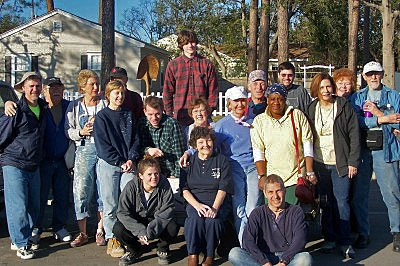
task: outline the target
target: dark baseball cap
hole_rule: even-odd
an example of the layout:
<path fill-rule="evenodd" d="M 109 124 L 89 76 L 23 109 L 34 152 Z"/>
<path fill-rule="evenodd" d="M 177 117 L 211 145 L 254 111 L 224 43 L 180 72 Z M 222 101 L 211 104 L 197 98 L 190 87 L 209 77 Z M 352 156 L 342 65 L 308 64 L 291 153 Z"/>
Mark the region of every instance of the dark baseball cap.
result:
<path fill-rule="evenodd" d="M 110 76 L 112 78 L 117 78 L 128 77 L 127 72 L 124 68 L 119 67 L 115 67 L 113 68 L 112 68 Z"/>
<path fill-rule="evenodd" d="M 43 82 L 43 86 L 44 85 L 48 86 L 57 84 L 58 85 L 63 85 L 63 84 L 60 78 L 56 77 L 50 77 L 46 78 Z"/>

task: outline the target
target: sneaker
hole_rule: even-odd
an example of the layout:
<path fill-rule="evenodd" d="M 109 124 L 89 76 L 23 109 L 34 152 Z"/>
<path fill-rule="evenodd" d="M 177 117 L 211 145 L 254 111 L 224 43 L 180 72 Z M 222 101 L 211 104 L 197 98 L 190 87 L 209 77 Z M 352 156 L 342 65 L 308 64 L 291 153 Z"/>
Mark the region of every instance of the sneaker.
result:
<path fill-rule="evenodd" d="M 368 244 L 369 246 L 370 241 L 369 236 L 361 235 L 359 235 L 353 246 L 354 246 L 354 248 L 358 249 L 362 249 L 367 248 Z"/>
<path fill-rule="evenodd" d="M 119 258 L 123 256 L 125 253 L 125 251 L 120 242 L 115 238 L 111 238 L 108 240 L 107 249 L 107 254 L 111 256 L 111 257 L 115 257 Z"/>
<path fill-rule="evenodd" d="M 16 255 L 20 258 L 25 260 L 30 259 L 32 259 L 35 255 L 33 250 L 28 246 L 25 246 L 18 249 Z"/>
<path fill-rule="evenodd" d="M 39 249 L 40 235 L 42 234 L 40 233 L 38 228 L 34 228 L 32 231 L 32 235 L 31 236 L 28 240 L 28 244 L 31 245 L 31 250 L 35 250 Z"/>
<path fill-rule="evenodd" d="M 134 263 L 140 258 L 141 254 L 140 252 L 126 252 L 119 260 L 119 266 L 123 266 L 130 265 Z"/>
<path fill-rule="evenodd" d="M 394 232 L 393 239 L 393 251 L 396 252 L 400 252 L 400 232 L 396 232 L 395 234 Z"/>
<path fill-rule="evenodd" d="M 87 243 L 88 241 L 88 236 L 85 234 L 81 232 L 70 244 L 70 246 L 74 248 L 74 247 L 78 247 L 83 245 Z"/>
<path fill-rule="evenodd" d="M 344 259 L 353 258 L 351 259 L 355 258 L 355 252 L 352 246 L 350 245 L 345 245 L 340 247 L 341 251 L 341 253 Z"/>
<path fill-rule="evenodd" d="M 168 265 L 170 263 L 169 260 L 169 255 L 167 251 L 163 251 L 157 250 L 158 262 L 158 264 L 163 265 Z"/>
<path fill-rule="evenodd" d="M 57 240 L 59 240 L 63 242 L 68 242 L 72 240 L 72 236 L 70 234 L 66 229 L 63 228 L 57 231 L 58 232 L 53 233 L 54 238 Z"/>
<path fill-rule="evenodd" d="M 329 253 L 333 252 L 333 251 L 336 247 L 336 246 L 335 242 L 329 241 L 325 241 L 321 248 L 321 251 L 324 253 Z"/>
<path fill-rule="evenodd" d="M 18 247 L 13 243 L 11 243 L 10 248 L 12 251 L 17 251 L 18 249 Z"/>
<path fill-rule="evenodd" d="M 104 232 L 102 231 L 98 231 L 96 234 L 96 244 L 99 246 L 105 246 L 106 244 L 105 238 L 104 236 Z"/>

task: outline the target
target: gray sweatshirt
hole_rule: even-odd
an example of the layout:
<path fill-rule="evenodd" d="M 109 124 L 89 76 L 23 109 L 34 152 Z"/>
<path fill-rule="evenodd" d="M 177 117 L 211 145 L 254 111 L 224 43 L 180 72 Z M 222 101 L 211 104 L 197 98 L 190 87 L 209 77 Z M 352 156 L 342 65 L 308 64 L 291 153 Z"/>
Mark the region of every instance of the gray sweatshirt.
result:
<path fill-rule="evenodd" d="M 306 108 L 308 105 L 312 100 L 308 92 L 303 86 L 299 85 L 292 84 L 292 85 L 288 90 L 287 100 L 287 104 L 294 107 L 295 108 L 300 110 L 305 113 Z"/>
<path fill-rule="evenodd" d="M 138 178 L 134 177 L 125 187 L 120 196 L 117 213 L 117 218 L 124 226 L 128 230 L 135 236 L 147 236 L 148 240 L 156 239 L 164 230 L 168 224 L 173 218 L 175 209 L 174 202 L 173 193 L 167 178 L 160 177 L 160 180 L 157 187 L 152 192 L 147 202 L 144 195 L 143 185 L 138 182 Z"/>

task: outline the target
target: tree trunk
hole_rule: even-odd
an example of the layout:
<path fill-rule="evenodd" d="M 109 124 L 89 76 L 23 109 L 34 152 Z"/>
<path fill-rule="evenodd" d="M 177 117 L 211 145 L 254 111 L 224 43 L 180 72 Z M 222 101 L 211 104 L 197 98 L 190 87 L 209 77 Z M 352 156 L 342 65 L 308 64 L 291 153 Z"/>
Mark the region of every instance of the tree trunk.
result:
<path fill-rule="evenodd" d="M 363 39 L 362 60 L 362 64 L 363 66 L 371 60 L 371 56 L 369 51 L 370 49 L 369 41 L 370 35 L 370 7 L 364 5 L 364 18 L 363 35 Z M 363 88 L 367 85 L 365 80 L 362 78 L 361 88 Z"/>
<path fill-rule="evenodd" d="M 352 70 L 355 74 L 357 70 L 357 48 L 358 30 L 359 12 L 360 0 L 348 0 L 348 13 L 349 11 L 348 18 L 349 23 L 348 40 L 348 67 L 351 71 Z"/>
<path fill-rule="evenodd" d="M 395 72 L 393 41 L 394 43 L 394 37 L 395 17 L 391 8 L 390 0 L 382 0 L 382 21 L 383 23 L 382 27 L 383 43 L 382 51 L 383 55 L 383 61 L 384 77 L 383 81 L 389 88 L 394 88 L 394 70 Z"/>
<path fill-rule="evenodd" d="M 269 20 L 269 0 L 262 0 L 261 3 L 260 27 L 259 38 L 259 62 L 258 69 L 264 70 L 267 74 L 268 72 L 269 54 L 269 27 L 270 29 Z"/>
<path fill-rule="evenodd" d="M 278 62 L 281 63 L 287 61 L 288 61 L 288 56 L 289 52 L 288 47 L 288 15 L 287 0 L 279 0 L 278 3 L 278 28 L 277 32 L 278 38 Z"/>
<path fill-rule="evenodd" d="M 219 55 L 214 45 L 209 45 L 207 48 L 207 49 L 213 56 L 217 62 L 219 66 L 222 73 L 223 78 L 226 79 L 227 77 L 227 70 L 225 65 L 223 61 Z"/>
<path fill-rule="evenodd" d="M 241 0 L 241 21 L 242 35 L 242 39 L 243 45 L 246 45 L 247 43 L 247 37 L 246 20 L 246 5 L 245 0 Z"/>
<path fill-rule="evenodd" d="M 102 12 L 105 16 L 102 16 L 102 51 L 101 74 L 101 89 L 104 91 L 107 82 L 112 68 L 115 66 L 114 46 L 115 42 L 115 35 L 114 31 L 115 27 L 115 5 L 114 0 L 102 0 Z"/>
<path fill-rule="evenodd" d="M 54 1 L 52 0 L 46 0 L 47 10 L 49 12 L 53 11 L 54 9 Z"/>
<path fill-rule="evenodd" d="M 103 10 L 102 11 L 103 1 L 101 0 L 99 0 L 99 13 L 98 22 L 101 26 L 102 22 L 102 18 Z"/>
<path fill-rule="evenodd" d="M 270 44 L 269 45 L 269 54 L 273 54 L 272 53 L 278 41 L 278 34 L 276 33 L 272 39 Z"/>
<path fill-rule="evenodd" d="M 399 34 L 396 35 L 397 39 L 397 72 L 400 72 L 400 38 Z"/>
<path fill-rule="evenodd" d="M 258 16 L 258 1 L 256 0 L 251 0 L 250 5 L 249 35 L 248 56 L 248 73 L 249 73 L 257 68 L 257 42 Z"/>

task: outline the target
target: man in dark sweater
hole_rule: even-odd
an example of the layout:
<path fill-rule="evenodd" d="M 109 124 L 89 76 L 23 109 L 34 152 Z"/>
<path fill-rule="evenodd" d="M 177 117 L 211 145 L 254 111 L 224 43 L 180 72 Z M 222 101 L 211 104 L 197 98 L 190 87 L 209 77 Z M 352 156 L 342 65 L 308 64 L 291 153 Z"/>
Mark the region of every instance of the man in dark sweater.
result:
<path fill-rule="evenodd" d="M 269 266 L 276 265 L 283 266 L 287 265 L 294 266 L 300 265 L 305 266 L 312 265 L 312 256 L 307 252 L 302 252 L 306 243 L 306 226 L 302 209 L 298 206 L 289 204 L 284 202 L 285 196 L 285 189 L 283 181 L 278 175 L 269 175 L 264 182 L 264 194 L 268 201 L 268 205 L 261 206 L 253 210 L 248 220 L 243 236 L 242 244 L 243 248 L 236 247 L 231 250 L 229 254 L 229 261 L 235 266 L 241 266 L 245 265 L 250 266 L 262 265 Z"/>

